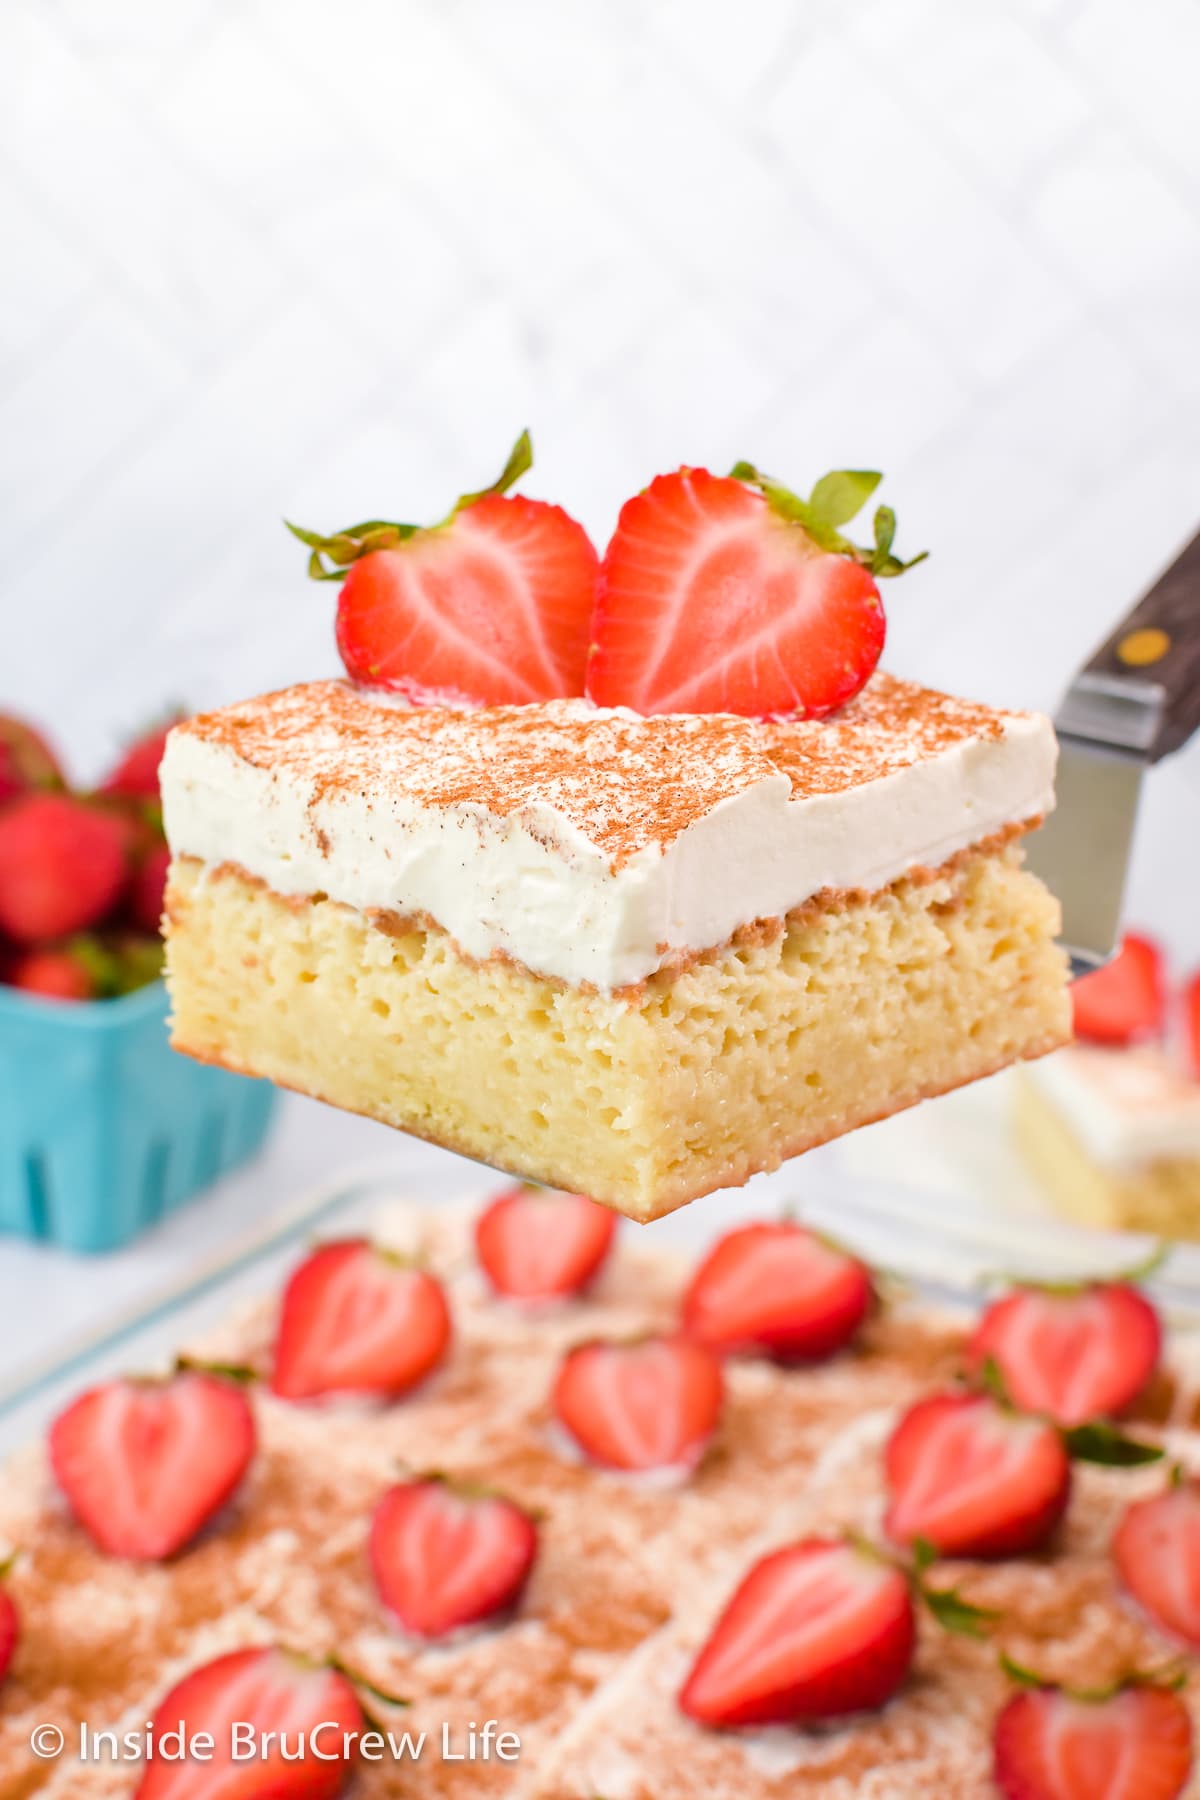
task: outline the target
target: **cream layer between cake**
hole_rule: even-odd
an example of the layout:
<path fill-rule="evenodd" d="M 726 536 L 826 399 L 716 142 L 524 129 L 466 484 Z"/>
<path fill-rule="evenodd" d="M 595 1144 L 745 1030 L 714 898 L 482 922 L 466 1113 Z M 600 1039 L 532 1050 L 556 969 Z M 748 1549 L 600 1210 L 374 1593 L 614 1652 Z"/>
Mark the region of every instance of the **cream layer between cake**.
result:
<path fill-rule="evenodd" d="M 640 982 L 667 964 L 720 945 L 754 921 L 782 917 L 819 893 L 880 890 L 916 868 L 936 868 L 974 843 L 1034 822 L 1052 806 L 1056 743 L 1047 718 L 978 707 L 878 672 L 855 700 L 827 721 L 760 722 L 726 715 L 641 717 L 572 700 L 522 708 L 412 709 L 337 681 L 309 683 L 192 720 L 172 731 L 162 770 L 165 824 L 173 852 L 211 866 L 234 865 L 284 896 L 322 895 L 370 914 L 395 914 L 434 922 L 472 959 L 504 954 L 537 974 L 609 992 Z"/>

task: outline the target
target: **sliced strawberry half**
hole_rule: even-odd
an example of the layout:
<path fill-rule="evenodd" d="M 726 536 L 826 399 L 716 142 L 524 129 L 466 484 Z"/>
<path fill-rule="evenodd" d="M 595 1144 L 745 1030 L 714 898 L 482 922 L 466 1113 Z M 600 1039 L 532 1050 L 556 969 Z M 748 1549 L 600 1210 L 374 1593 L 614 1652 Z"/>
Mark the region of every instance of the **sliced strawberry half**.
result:
<path fill-rule="evenodd" d="M 1074 1694 L 1049 1686 L 1028 1689 L 1012 1697 L 996 1719 L 993 1741 L 995 1782 L 1005 1800 L 1174 1800 L 1187 1785 L 1192 1763 L 1192 1733 L 1188 1711 L 1175 1691 L 1142 1683 L 1134 1683 L 1098 1696 Z"/>
<path fill-rule="evenodd" d="M 1146 1388 L 1158 1365 L 1162 1341 L 1161 1323 L 1151 1302 L 1129 1282 L 1094 1282 L 1066 1292 L 1028 1286 L 1004 1295 L 988 1306 L 969 1341 L 968 1360 L 973 1370 L 982 1370 L 990 1359 L 999 1370 L 1007 1393 L 1018 1408 L 1043 1415 L 1068 1428 L 1097 1418 L 1112 1417 L 1130 1406 Z"/>
<path fill-rule="evenodd" d="M 1121 1046 L 1161 1037 L 1164 1028 L 1166 1000 L 1162 953 L 1156 944 L 1146 937 L 1130 933 L 1125 936 L 1120 949 L 1109 963 L 1074 982 L 1071 989 L 1076 1037 L 1101 1044 Z"/>
<path fill-rule="evenodd" d="M 1046 1543 L 1067 1507 L 1071 1483 L 1070 1460 L 1058 1429 L 1049 1422 L 1010 1411 L 987 1394 L 951 1392 L 922 1399 L 904 1414 L 886 1446 L 885 1469 L 890 1501 L 884 1527 L 893 1542 L 909 1546 L 923 1540 L 943 1555 L 987 1558 L 1017 1555 Z"/>
<path fill-rule="evenodd" d="M 1161 1629 L 1194 1649 L 1200 1649 L 1200 1483 L 1176 1470 L 1165 1491 L 1130 1505 L 1123 1516 L 1113 1539 L 1113 1556 L 1125 1588 Z"/>
<path fill-rule="evenodd" d="M 915 1641 L 914 1604 L 905 1573 L 862 1547 L 837 1539 L 812 1538 L 764 1557 L 749 1572 L 732 1597 L 695 1662 L 678 1700 L 682 1711 L 700 1723 L 717 1728 L 815 1721 L 881 1706 L 899 1689 L 910 1667 Z"/>
<path fill-rule="evenodd" d="M 631 1471 L 658 1468 L 694 1469 L 717 1427 L 724 1394 L 720 1363 L 710 1351 L 681 1337 L 658 1337 L 627 1343 L 593 1341 L 576 1347 L 564 1358 L 555 1383 L 552 1402 L 557 1419 L 589 1459 L 607 1467 Z"/>
<path fill-rule="evenodd" d="M 533 463 L 528 433 L 521 435 L 500 478 L 489 489 L 461 497 L 443 523 L 425 528 L 373 519 L 327 537 L 290 527 L 311 549 L 310 575 L 343 581 L 337 612 L 337 644 L 348 674 L 357 682 L 398 692 L 416 704 L 522 704 L 582 693 L 599 558 L 582 527 L 559 507 L 506 492 Z"/>
<path fill-rule="evenodd" d="M 146 1763 L 134 1800 L 336 1800 L 345 1792 L 358 1759 L 357 1744 L 365 1725 L 363 1710 L 351 1682 L 337 1669 L 312 1664 L 276 1646 L 238 1650 L 195 1669 L 168 1692 L 154 1714 L 152 1737 L 155 1742 L 182 1726 L 188 1742 L 205 1733 L 214 1748 L 202 1758 L 179 1761 L 154 1756 Z M 260 1752 L 247 1755 L 247 1742 Z"/>
<path fill-rule="evenodd" d="M 5 1584 L 0 1579 L 0 1684 L 4 1681 L 12 1662 L 20 1632 L 20 1620 L 15 1601 Z"/>
<path fill-rule="evenodd" d="M 891 553 L 895 516 L 883 506 L 875 514 L 876 545 L 861 551 L 839 529 L 858 512 L 881 478 L 873 472 L 842 471 L 823 477 L 806 501 L 740 463 L 729 478 L 688 467 L 660 476 L 624 506 L 600 569 L 586 691 L 598 705 L 629 706 L 643 713 L 722 712 L 762 717 L 823 716 L 853 697 L 874 670 L 884 645 L 885 623 L 876 577 L 900 574 L 906 566 Z"/>
<path fill-rule="evenodd" d="M 57 1417 L 50 1429 L 48 1447 L 53 1472 L 76 1517 L 98 1547 L 109 1555 L 138 1560 L 163 1560 L 183 1549 L 234 1494 L 254 1456 L 256 1437 L 253 1415 L 245 1394 L 229 1380 L 202 1371 L 184 1370 L 165 1381 L 116 1380 L 89 1390 Z"/>
<path fill-rule="evenodd" d="M 750 1224 L 727 1233 L 713 1246 L 695 1271 L 684 1298 L 682 1316 L 685 1333 L 719 1353 L 755 1351 L 786 1361 L 816 1361 L 831 1355 L 851 1341 L 870 1309 L 873 1293 L 870 1273 L 858 1259 L 796 1223 L 786 1222 Z"/>
<path fill-rule="evenodd" d="M 535 1520 L 515 1502 L 499 1494 L 462 1487 L 439 1475 L 400 1484 L 387 1491 L 374 1513 L 370 1534 L 370 1560 L 375 1586 L 385 1606 L 408 1632 L 435 1639 L 510 1610 L 518 1601 L 536 1558 L 538 1539 Z"/>
<path fill-rule="evenodd" d="M 443 1359 L 452 1336 L 449 1308 L 442 1286 L 430 1273 L 363 1238 L 333 1242 L 314 1251 L 290 1277 L 283 1298 L 271 1379 L 272 1390 L 283 1399 L 302 1400 L 335 1393 L 358 1393 L 397 1398 L 428 1376 Z"/>
<path fill-rule="evenodd" d="M 1190 1070 L 1195 1080 L 1200 1081 L 1200 971 L 1185 986 L 1182 997 L 1185 1040 Z"/>
<path fill-rule="evenodd" d="M 577 1294 L 597 1276 L 610 1251 L 617 1226 L 616 1214 L 585 1197 L 520 1184 L 504 1191 L 491 1201 L 476 1221 L 475 1239 L 478 1258 L 492 1286 L 501 1294 L 523 1300 L 550 1300 Z"/>

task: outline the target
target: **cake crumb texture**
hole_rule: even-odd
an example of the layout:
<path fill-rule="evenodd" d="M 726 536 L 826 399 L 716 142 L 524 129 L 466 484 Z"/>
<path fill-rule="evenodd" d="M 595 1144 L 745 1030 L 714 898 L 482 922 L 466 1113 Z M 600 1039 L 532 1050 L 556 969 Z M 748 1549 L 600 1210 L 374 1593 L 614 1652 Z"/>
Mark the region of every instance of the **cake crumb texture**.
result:
<path fill-rule="evenodd" d="M 943 869 L 797 911 L 633 988 L 604 995 L 544 978 L 501 958 L 471 963 L 445 932 L 427 923 L 387 931 L 352 909 L 320 898 L 290 903 L 235 869 L 207 870 L 193 859 L 175 858 L 167 898 L 174 1044 L 191 1055 L 287 1085 L 527 1177 L 586 1193 L 639 1219 L 652 1218 L 847 1131 L 1065 1041 L 1071 1028 L 1057 904 L 1009 846 L 994 853 L 965 853 Z"/>

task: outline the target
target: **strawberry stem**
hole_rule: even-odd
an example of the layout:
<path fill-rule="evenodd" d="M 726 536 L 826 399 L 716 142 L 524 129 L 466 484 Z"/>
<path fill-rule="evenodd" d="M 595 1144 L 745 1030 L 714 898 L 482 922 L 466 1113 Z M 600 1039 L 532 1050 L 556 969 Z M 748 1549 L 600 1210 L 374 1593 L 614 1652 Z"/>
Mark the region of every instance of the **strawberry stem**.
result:
<path fill-rule="evenodd" d="M 392 1694 L 371 1681 L 359 1671 L 350 1666 L 336 1653 L 332 1653 L 325 1659 L 327 1666 L 345 1677 L 356 1690 L 361 1690 L 383 1704 L 395 1708 L 405 1708 L 412 1704 L 407 1698 Z"/>
<path fill-rule="evenodd" d="M 830 471 L 816 482 L 809 497 L 805 500 L 746 461 L 738 461 L 730 472 L 732 478 L 758 488 L 776 515 L 800 526 L 821 549 L 854 559 L 880 578 L 894 578 L 927 558 L 929 552 L 922 552 L 905 563 L 892 550 L 897 521 L 894 510 L 885 504 L 875 509 L 872 547 L 858 546 L 839 530 L 859 513 L 883 479 L 879 472 L 862 470 Z"/>
<path fill-rule="evenodd" d="M 1122 1269 L 1053 1280 L 1040 1280 L 1030 1275 L 1001 1270 L 987 1271 L 978 1277 L 979 1287 L 1015 1288 L 1065 1297 L 1080 1294 L 1092 1288 L 1114 1284 L 1137 1285 L 1156 1273 L 1174 1253 L 1178 1245 L 1171 1239 L 1161 1239 L 1141 1260 Z"/>
<path fill-rule="evenodd" d="M 285 527 L 310 550 L 308 573 L 313 580 L 342 581 L 347 568 L 362 557 L 379 550 L 392 549 L 425 530 L 435 530 L 450 523 L 459 512 L 488 496 L 505 494 L 533 464 L 532 442 L 528 430 L 523 430 L 517 439 L 499 476 L 486 487 L 460 496 L 445 517 L 431 526 L 376 519 L 367 520 L 327 535 L 311 531 L 285 519 Z"/>
<path fill-rule="evenodd" d="M 1015 1683 L 1029 1689 L 1055 1692 L 1085 1703 L 1103 1703 L 1129 1688 L 1143 1687 L 1177 1691 L 1187 1684 L 1187 1667 L 1181 1660 L 1174 1660 L 1152 1670 L 1129 1670 L 1108 1684 L 1092 1688 L 1068 1688 L 1019 1663 L 1002 1650 L 997 1659 L 1001 1670 Z"/>
<path fill-rule="evenodd" d="M 978 1638 L 985 1637 L 1002 1615 L 997 1611 L 975 1605 L 964 1598 L 957 1587 L 943 1589 L 930 1587 L 924 1580 L 925 1573 L 940 1558 L 936 1547 L 926 1539 L 917 1538 L 912 1545 L 912 1560 L 908 1575 L 912 1590 L 942 1628 L 953 1633 Z"/>
<path fill-rule="evenodd" d="M 173 1368 L 174 1374 L 193 1373 L 207 1374 L 240 1385 L 250 1385 L 260 1380 L 260 1372 L 250 1366 L 217 1361 L 212 1362 L 182 1354 L 176 1358 Z"/>
<path fill-rule="evenodd" d="M 1135 1467 L 1161 1460 L 1163 1452 L 1162 1448 L 1125 1435 L 1107 1421 L 1098 1419 L 1063 1431 L 1062 1436 L 1065 1447 L 1073 1459 L 1111 1467 Z"/>

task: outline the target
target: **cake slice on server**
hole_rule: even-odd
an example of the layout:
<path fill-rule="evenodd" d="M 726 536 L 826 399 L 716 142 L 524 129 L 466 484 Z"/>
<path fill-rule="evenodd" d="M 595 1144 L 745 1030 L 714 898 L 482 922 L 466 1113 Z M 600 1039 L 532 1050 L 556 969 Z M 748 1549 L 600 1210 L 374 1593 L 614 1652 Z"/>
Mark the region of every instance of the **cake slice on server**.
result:
<path fill-rule="evenodd" d="M 580 529 L 557 508 L 494 491 L 465 499 L 444 525 L 423 531 L 374 523 L 314 544 L 314 572 L 344 574 L 337 634 L 350 679 L 306 684 L 192 720 L 172 732 L 163 769 L 164 807 L 174 858 L 168 896 L 168 952 L 176 1047 L 359 1111 L 524 1176 L 589 1195 L 648 1220 L 860 1125 L 1066 1040 L 1071 1021 L 1055 900 L 1021 865 L 1019 839 L 1051 806 L 1056 742 L 1047 719 L 968 704 L 874 671 L 884 631 L 876 577 L 900 572 L 885 508 L 870 551 L 850 546 L 840 529 L 877 477 L 838 475 L 803 502 L 741 465 L 735 478 L 682 469 L 628 502 L 600 571 Z"/>

